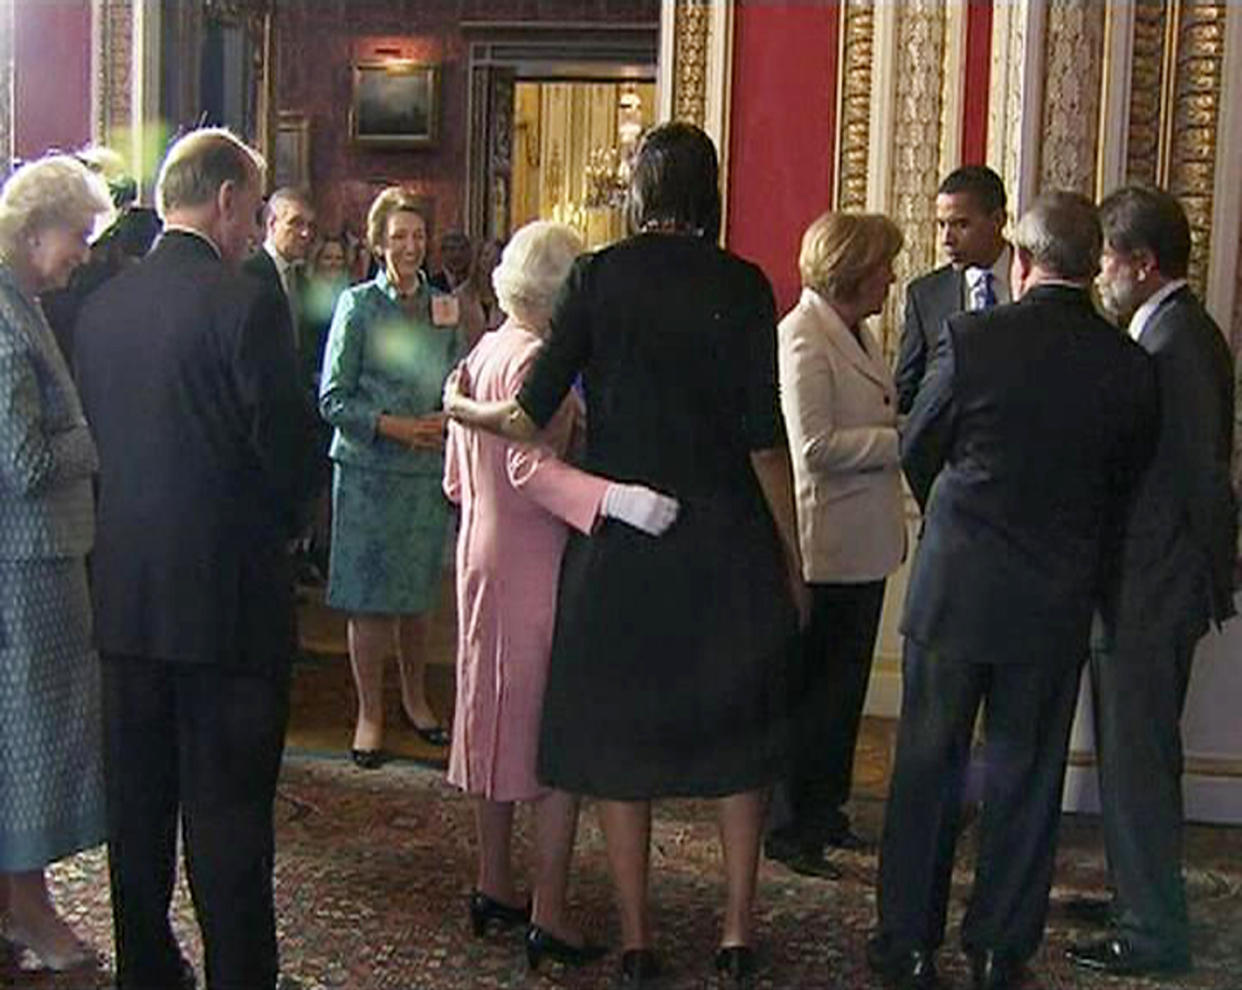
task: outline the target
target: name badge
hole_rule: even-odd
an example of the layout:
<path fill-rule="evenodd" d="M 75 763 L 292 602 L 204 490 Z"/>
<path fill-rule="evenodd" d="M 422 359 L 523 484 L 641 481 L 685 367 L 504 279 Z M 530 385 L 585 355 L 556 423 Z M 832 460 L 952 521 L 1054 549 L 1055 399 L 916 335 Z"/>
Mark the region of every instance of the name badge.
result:
<path fill-rule="evenodd" d="M 460 313 L 459 300 L 453 295 L 434 295 L 431 299 L 431 316 L 433 324 L 438 327 L 453 326 L 459 322 Z"/>

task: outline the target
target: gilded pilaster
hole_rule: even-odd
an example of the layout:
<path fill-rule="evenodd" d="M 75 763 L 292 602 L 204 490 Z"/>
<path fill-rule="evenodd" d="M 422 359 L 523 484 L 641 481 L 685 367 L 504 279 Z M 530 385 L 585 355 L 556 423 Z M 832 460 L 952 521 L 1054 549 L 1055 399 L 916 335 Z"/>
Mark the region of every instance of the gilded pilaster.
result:
<path fill-rule="evenodd" d="M 942 0 L 911 0 L 901 5 L 898 30 L 897 79 L 892 131 L 892 152 L 891 199 L 887 210 L 905 234 L 905 245 L 894 266 L 898 285 L 904 286 L 912 278 L 936 266 L 936 247 L 934 201 L 939 179 L 942 115 L 943 75 L 946 21 L 946 9 Z M 897 344 L 897 325 L 904 303 L 894 294 L 881 319 L 882 343 L 890 358 Z"/>
<path fill-rule="evenodd" d="M 1059 0 L 1048 5 L 1045 40 L 1045 76 L 1040 153 L 1040 188 L 1075 190 L 1090 196 L 1094 193 L 1104 48 L 1105 7 L 1096 0 Z"/>
<path fill-rule="evenodd" d="M 675 4 L 674 32 L 673 119 L 689 122 L 701 127 L 706 123 L 708 61 L 711 15 L 710 0 L 679 0 Z"/>
<path fill-rule="evenodd" d="M 94 42 L 99 48 L 97 89 L 99 102 L 94 111 L 98 121 L 96 131 L 102 143 L 111 144 L 124 140 L 128 134 L 133 117 L 132 106 L 133 13 L 131 0 L 101 0 L 99 35 Z"/>
<path fill-rule="evenodd" d="M 1153 184 L 1157 181 L 1160 145 L 1161 95 L 1163 84 L 1166 6 L 1163 0 L 1139 0 L 1135 7 L 1128 129 L 1126 181 Z"/>
<path fill-rule="evenodd" d="M 839 70 L 840 113 L 838 119 L 838 158 L 837 207 L 843 210 L 864 210 L 867 202 L 867 184 L 871 87 L 871 71 L 874 49 L 874 0 L 849 0 L 845 7 L 842 25 Z"/>
<path fill-rule="evenodd" d="M 1189 277 L 1198 294 L 1203 295 L 1211 246 L 1217 127 L 1219 119 L 1227 0 L 1182 0 L 1177 33 L 1176 74 L 1172 89 L 1171 126 L 1167 186 L 1183 205 L 1191 222 L 1192 248 Z"/>

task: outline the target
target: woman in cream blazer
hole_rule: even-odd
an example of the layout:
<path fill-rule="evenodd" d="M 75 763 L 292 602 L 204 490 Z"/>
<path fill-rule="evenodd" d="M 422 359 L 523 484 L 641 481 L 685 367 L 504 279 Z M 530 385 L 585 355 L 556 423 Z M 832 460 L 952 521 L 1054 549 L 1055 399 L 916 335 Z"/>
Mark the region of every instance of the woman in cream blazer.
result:
<path fill-rule="evenodd" d="M 781 401 L 793 464 L 803 576 L 810 594 L 811 615 L 792 685 L 795 752 L 788 788 L 790 819 L 768 834 L 766 853 L 802 872 L 821 875 L 833 872 L 824 859 L 824 846 L 863 847 L 842 807 L 849 797 L 855 744 L 881 611 L 886 577 L 900 565 L 905 549 L 895 385 L 879 346 L 862 320 L 880 311 L 894 278 L 892 263 L 903 242 L 899 229 L 885 216 L 828 212 L 816 219 L 804 234 L 799 261 L 803 290 L 799 302 L 779 323 L 778 348 Z"/>

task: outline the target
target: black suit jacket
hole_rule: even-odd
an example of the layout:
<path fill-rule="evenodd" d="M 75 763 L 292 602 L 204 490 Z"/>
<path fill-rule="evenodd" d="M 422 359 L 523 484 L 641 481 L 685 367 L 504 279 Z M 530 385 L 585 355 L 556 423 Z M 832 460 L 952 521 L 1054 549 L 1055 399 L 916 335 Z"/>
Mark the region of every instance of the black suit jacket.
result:
<path fill-rule="evenodd" d="M 1116 540 L 1129 496 L 1150 453 L 1156 415 L 1155 386 L 1150 362 L 1140 348 L 1096 314 L 1085 291 L 1068 286 L 1046 285 L 1034 287 L 1017 303 L 949 318 L 902 437 L 903 467 L 924 513 L 923 534 L 913 562 L 901 631 L 950 659 L 985 662 L 1076 662 L 1085 656 L 1091 617 L 1115 558 Z"/>
<path fill-rule="evenodd" d="M 207 240 L 177 231 L 166 233 L 147 257 L 106 284 L 85 305 L 76 342 L 79 388 L 100 453 L 99 523 L 93 561 L 96 638 L 101 651 L 171 661 L 228 665 L 258 672 L 277 669 L 290 660 L 294 646 L 294 615 L 286 549 L 311 483 L 310 424 L 295 368 L 284 297 L 223 264 Z"/>
<path fill-rule="evenodd" d="M 241 267 L 243 271 L 265 283 L 270 289 L 274 290 L 284 297 L 285 293 L 274 261 L 268 253 L 266 249 L 260 246 L 242 262 Z"/>
<path fill-rule="evenodd" d="M 894 376 L 897 390 L 899 413 L 909 413 L 925 373 L 929 356 L 933 353 L 944 322 L 948 317 L 964 310 L 966 305 L 966 287 L 964 271 L 946 265 L 916 279 L 907 286 L 905 314 Z"/>
<path fill-rule="evenodd" d="M 311 326 L 305 315 L 305 300 L 302 296 L 304 276 L 299 268 L 292 275 L 295 298 L 289 300 L 274 261 L 265 248 L 259 247 L 254 253 L 244 260 L 241 267 L 244 272 L 256 278 L 287 301 L 291 319 L 296 321 L 291 332 L 288 320 L 285 324 L 286 331 L 291 333 L 295 346 L 300 377 L 313 406 L 317 406 L 318 399 L 314 384 L 319 373 L 323 350 L 323 335 L 318 326 Z"/>
<path fill-rule="evenodd" d="M 1238 523 L 1229 474 L 1233 440 L 1234 390 L 1231 355 L 1219 329 L 1190 290 L 1184 286 L 1160 304 L 1138 341 L 1153 358 L 1160 397 L 1160 426 L 1153 459 L 1139 486 L 1126 529 L 1122 572 L 1116 595 L 1104 612 L 1105 628 L 1111 635 L 1138 636 L 1149 642 L 1185 632 L 1197 636 L 1206 630 L 1211 618 L 1220 623 L 1233 614 L 1233 568 Z"/>

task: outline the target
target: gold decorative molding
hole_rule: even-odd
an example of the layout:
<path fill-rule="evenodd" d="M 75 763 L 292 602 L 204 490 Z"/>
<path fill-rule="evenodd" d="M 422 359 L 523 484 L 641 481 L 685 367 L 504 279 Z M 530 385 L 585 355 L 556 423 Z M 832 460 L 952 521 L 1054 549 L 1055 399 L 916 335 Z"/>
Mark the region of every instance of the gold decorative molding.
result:
<path fill-rule="evenodd" d="M 870 135 L 871 78 L 874 49 L 874 0 L 849 0 L 844 9 L 838 65 L 838 82 L 839 102 L 836 206 L 840 209 L 858 211 L 865 209 L 867 200 L 867 181 Z"/>
<path fill-rule="evenodd" d="M 1042 139 L 1040 147 L 1040 188 L 1074 190 L 1090 196 L 1094 193 L 1104 50 L 1105 5 L 1093 0 L 1062 0 L 1048 6 L 1045 34 L 1045 82 L 1042 112 Z"/>
<path fill-rule="evenodd" d="M 1173 100 L 1167 125 L 1170 129 L 1167 186 L 1184 206 L 1191 225 L 1192 247 L 1189 275 L 1190 282 L 1201 296 L 1204 292 L 1211 244 L 1217 132 L 1220 108 L 1227 0 L 1182 0 L 1176 34 L 1176 71 L 1172 86 Z"/>
<path fill-rule="evenodd" d="M 133 117 L 133 91 L 132 62 L 134 53 L 132 0 L 101 0 L 98 37 L 95 42 L 99 47 L 97 90 L 99 102 L 94 111 L 97 119 L 96 132 L 101 142 L 111 145 L 127 140 Z"/>
<path fill-rule="evenodd" d="M 1132 55 L 1126 170 L 1126 182 L 1153 184 L 1157 182 L 1160 155 L 1161 112 L 1166 21 L 1166 4 L 1161 0 L 1140 0 L 1135 6 Z"/>
<path fill-rule="evenodd" d="M 1183 775 L 1187 777 L 1230 778 L 1242 778 L 1242 758 L 1187 755 L 1184 760 Z M 1071 750 L 1067 761 L 1069 766 L 1083 768 L 1094 767 L 1098 764 L 1094 751 L 1080 750 Z"/>
<path fill-rule="evenodd" d="M 673 94 L 673 119 L 684 121 L 703 127 L 706 121 L 708 61 L 708 50 L 710 35 L 711 5 L 709 0 L 680 0 L 675 4 Z"/>
<path fill-rule="evenodd" d="M 904 286 L 912 278 L 936 266 L 936 249 L 934 201 L 939 181 L 944 60 L 947 18 L 943 0 L 909 0 L 901 5 L 897 35 L 896 88 L 893 117 L 889 214 L 905 234 L 905 244 L 894 265 L 898 284 Z M 898 318 L 905 303 L 895 293 L 882 315 L 879 328 L 884 352 L 891 358 L 896 345 Z"/>

